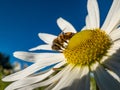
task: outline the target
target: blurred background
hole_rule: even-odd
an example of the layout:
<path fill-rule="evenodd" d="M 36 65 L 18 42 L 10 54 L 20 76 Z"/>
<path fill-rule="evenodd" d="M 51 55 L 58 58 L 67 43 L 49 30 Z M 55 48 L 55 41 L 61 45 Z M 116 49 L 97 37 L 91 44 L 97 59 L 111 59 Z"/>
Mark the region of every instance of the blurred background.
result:
<path fill-rule="evenodd" d="M 44 42 L 39 39 L 38 34 L 40 32 L 49 33 L 53 34 L 57 34 L 57 35 L 61 32 L 56 23 L 56 20 L 60 17 L 64 18 L 65 19 L 71 23 L 76 29 L 78 31 L 82 30 L 81 29 L 85 24 L 85 18 L 87 14 L 87 0 L 0 0 L 0 55 L 5 59 L 1 59 L 0 57 L 0 61 L 2 68 L 6 68 L 4 64 L 6 63 L 9 67 L 9 70 L 13 69 L 14 66 L 18 67 L 14 70 L 16 71 L 20 68 L 22 67 L 23 68 L 29 64 L 28 62 L 25 62 L 14 57 L 13 56 L 13 52 L 18 51 L 28 51 L 28 49 L 29 49 L 43 43 Z M 101 26 L 105 18 L 112 3 L 112 0 L 98 0 L 100 12 L 101 24 Z"/>

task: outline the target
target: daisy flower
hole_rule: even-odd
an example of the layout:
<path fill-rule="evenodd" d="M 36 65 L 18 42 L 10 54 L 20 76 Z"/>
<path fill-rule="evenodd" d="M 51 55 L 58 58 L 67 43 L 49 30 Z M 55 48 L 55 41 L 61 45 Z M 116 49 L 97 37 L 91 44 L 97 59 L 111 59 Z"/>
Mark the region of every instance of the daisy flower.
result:
<path fill-rule="evenodd" d="M 11 90 L 15 89 L 22 90 L 31 90 L 40 87 L 47 87 L 44 89 L 49 90 L 98 90 L 96 89 L 103 90 L 120 90 L 120 36 L 120 0 L 113 0 L 113 3 L 109 11 L 105 21 L 102 26 L 101 28 L 100 25 L 100 20 L 98 4 L 96 0 L 88 0 L 87 7 L 88 11 L 88 15 L 86 17 L 86 24 L 83 29 L 82 28 L 80 32 L 77 32 L 73 26 L 67 21 L 60 17 L 57 21 L 58 26 L 59 26 L 62 31 L 62 32 L 59 36 L 43 33 L 39 33 L 39 35 L 40 39 L 44 41 L 46 44 L 37 46 L 37 47 L 30 49 L 30 51 L 39 50 L 55 50 L 58 52 L 39 53 L 27 52 L 19 51 L 14 53 L 14 56 L 20 59 L 35 63 L 21 71 L 20 71 L 10 75 L 2 79 L 4 81 L 15 81 L 9 85 L 5 90 Z M 42 69 L 53 64 L 55 64 L 54 66 L 47 70 L 38 73 L 37 71 Z"/>

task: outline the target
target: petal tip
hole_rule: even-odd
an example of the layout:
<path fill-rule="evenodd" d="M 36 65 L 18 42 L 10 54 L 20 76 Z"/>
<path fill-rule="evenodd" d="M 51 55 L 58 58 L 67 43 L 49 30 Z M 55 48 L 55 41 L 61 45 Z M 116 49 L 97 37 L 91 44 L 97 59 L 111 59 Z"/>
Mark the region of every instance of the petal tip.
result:
<path fill-rule="evenodd" d="M 1 80 L 5 82 L 9 82 L 10 80 L 7 76 L 1 79 Z"/>
<path fill-rule="evenodd" d="M 13 55 L 15 58 L 16 56 L 18 53 L 19 52 L 14 52 Z"/>
<path fill-rule="evenodd" d="M 32 48 L 27 51 L 34 51 L 34 48 Z"/>

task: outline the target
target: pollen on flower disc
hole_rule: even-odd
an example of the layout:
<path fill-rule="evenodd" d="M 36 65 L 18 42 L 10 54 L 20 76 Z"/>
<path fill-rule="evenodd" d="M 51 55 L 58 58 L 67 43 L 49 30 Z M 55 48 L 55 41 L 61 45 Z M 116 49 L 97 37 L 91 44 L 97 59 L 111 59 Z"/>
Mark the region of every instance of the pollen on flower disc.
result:
<path fill-rule="evenodd" d="M 111 40 L 107 34 L 103 31 L 99 29 L 96 29 L 92 30 L 86 30 L 76 33 L 70 40 L 67 47 L 63 52 L 65 56 L 67 63 L 77 65 L 89 65 L 97 61 L 100 61 L 103 56 L 106 55 L 107 51 L 110 47 L 112 43 L 111 44 Z"/>

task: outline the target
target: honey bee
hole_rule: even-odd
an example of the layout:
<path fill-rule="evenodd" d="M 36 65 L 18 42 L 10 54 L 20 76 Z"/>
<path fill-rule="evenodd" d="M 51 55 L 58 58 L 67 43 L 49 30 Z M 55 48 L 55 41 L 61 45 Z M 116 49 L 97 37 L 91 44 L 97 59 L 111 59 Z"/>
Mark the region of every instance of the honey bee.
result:
<path fill-rule="evenodd" d="M 64 32 L 66 33 L 63 32 L 59 34 L 58 37 L 53 40 L 53 43 L 51 48 L 54 50 L 59 51 L 63 50 L 67 47 L 68 43 L 68 41 L 72 38 L 75 33 L 71 32 Z"/>

